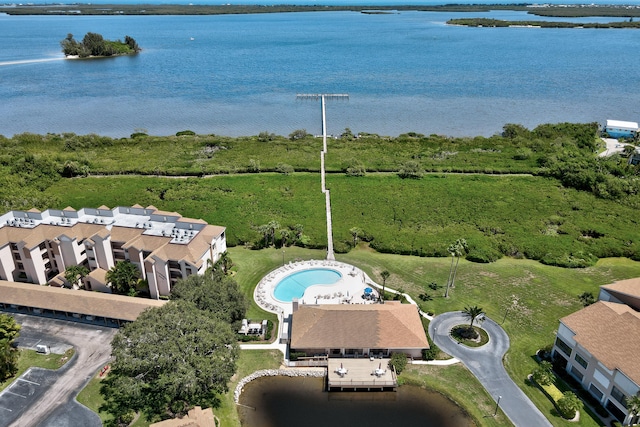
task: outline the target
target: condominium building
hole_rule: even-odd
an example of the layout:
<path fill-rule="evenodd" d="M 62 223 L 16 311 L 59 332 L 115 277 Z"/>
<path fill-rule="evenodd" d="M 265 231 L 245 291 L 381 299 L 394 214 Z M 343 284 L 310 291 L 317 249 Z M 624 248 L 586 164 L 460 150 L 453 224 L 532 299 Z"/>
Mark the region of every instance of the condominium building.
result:
<path fill-rule="evenodd" d="M 90 272 L 88 276 L 82 279 L 86 289 L 111 292 L 105 280 L 106 273 L 119 261 L 129 261 L 137 266 L 140 272 L 140 277 L 148 282 L 150 297 L 156 299 L 169 294 L 175 282 L 192 274 L 203 274 L 209 262 L 214 263 L 226 249 L 225 228 L 207 224 L 204 220 L 184 218 L 178 213 L 161 211 L 153 206 L 144 207 L 135 205 L 130 207 L 118 207 L 111 209 L 107 207 L 55 210 L 10 211 L 0 217 L 0 280 L 59 286 L 69 285 L 64 278 L 64 271 L 69 267 L 78 265 L 85 266 Z"/>
<path fill-rule="evenodd" d="M 626 398 L 640 394 L 640 312 L 636 311 L 640 307 L 629 304 L 640 301 L 640 279 L 632 279 L 601 287 L 600 297 L 599 301 L 561 319 L 552 352 L 554 359 L 559 363 L 574 377 L 612 414 L 625 425 L 640 424 L 640 415 L 628 412 Z"/>

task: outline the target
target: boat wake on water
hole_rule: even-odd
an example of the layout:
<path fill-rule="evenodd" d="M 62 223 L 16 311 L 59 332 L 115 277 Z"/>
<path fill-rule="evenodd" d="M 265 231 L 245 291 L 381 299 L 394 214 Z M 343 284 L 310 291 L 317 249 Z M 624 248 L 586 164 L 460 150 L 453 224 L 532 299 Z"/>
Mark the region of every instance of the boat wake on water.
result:
<path fill-rule="evenodd" d="M 0 66 L 16 65 L 25 64 L 35 63 L 46 62 L 63 60 L 66 58 L 62 57 L 58 57 L 56 58 L 32 59 L 25 60 L 5 61 L 0 61 Z"/>

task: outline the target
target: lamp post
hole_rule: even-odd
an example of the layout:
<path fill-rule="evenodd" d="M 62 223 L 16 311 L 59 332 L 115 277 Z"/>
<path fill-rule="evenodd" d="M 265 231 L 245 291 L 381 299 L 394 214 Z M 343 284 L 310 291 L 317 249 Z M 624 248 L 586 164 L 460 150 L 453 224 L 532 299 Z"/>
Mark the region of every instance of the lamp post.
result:
<path fill-rule="evenodd" d="M 282 266 L 284 266 L 285 262 L 285 251 L 283 248 L 282 253 Z"/>
<path fill-rule="evenodd" d="M 497 413 L 499 406 L 500 401 L 502 397 L 503 396 L 499 396 L 497 401 L 496 406 L 494 413 L 494 418 L 497 414 Z"/>
<path fill-rule="evenodd" d="M 508 308 L 506 310 L 502 321 L 501 324 L 504 324 L 505 321 L 510 307 L 506 307 Z"/>

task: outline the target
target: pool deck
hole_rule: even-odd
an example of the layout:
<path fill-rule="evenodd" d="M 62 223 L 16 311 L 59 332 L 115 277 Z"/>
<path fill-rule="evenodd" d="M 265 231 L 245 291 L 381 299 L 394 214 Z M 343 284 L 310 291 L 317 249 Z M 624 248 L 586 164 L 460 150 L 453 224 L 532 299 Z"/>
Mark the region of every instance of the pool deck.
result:
<path fill-rule="evenodd" d="M 254 290 L 254 298 L 258 305 L 264 309 L 286 317 L 293 313 L 292 302 L 279 301 L 274 295 L 274 290 L 277 284 L 288 275 L 302 271 L 321 268 L 325 268 L 337 271 L 343 276 L 336 283 L 329 285 L 313 285 L 308 287 L 302 297 L 298 299 L 299 304 L 365 304 L 374 302 L 363 298 L 365 288 L 372 288 L 376 296 L 378 286 L 361 270 L 349 264 L 330 260 L 312 260 L 308 261 L 291 262 L 271 272 L 261 280 Z"/>

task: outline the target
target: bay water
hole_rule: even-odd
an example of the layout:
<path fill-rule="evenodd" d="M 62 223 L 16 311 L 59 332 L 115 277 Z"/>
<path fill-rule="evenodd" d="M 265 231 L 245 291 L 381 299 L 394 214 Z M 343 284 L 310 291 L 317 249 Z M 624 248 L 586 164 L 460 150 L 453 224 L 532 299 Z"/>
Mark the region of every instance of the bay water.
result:
<path fill-rule="evenodd" d="M 519 123 L 531 128 L 541 123 L 640 120 L 640 87 L 638 83 L 640 31 L 611 29 L 469 28 L 444 24 L 450 18 L 473 16 L 515 20 L 549 19 L 512 11 L 496 11 L 484 13 L 401 12 L 386 14 L 366 14 L 355 12 L 319 12 L 209 16 L 0 16 L 0 134 L 7 136 L 24 132 L 57 132 L 94 133 L 118 137 L 141 131 L 156 135 L 170 135 L 182 130 L 233 136 L 255 135 L 263 131 L 286 135 L 298 128 L 320 134 L 320 102 L 296 100 L 296 93 L 348 93 L 349 101 L 329 101 L 327 107 L 328 133 L 339 134 L 347 127 L 354 131 L 396 136 L 409 131 L 457 136 L 490 135 L 500 131 L 505 123 Z M 144 50 L 136 56 L 88 60 L 64 60 L 58 43 L 70 33 L 80 40 L 86 32 L 98 32 L 109 40 L 133 36 Z M 584 18 L 568 20 L 582 22 L 609 22 L 613 18 Z"/>

